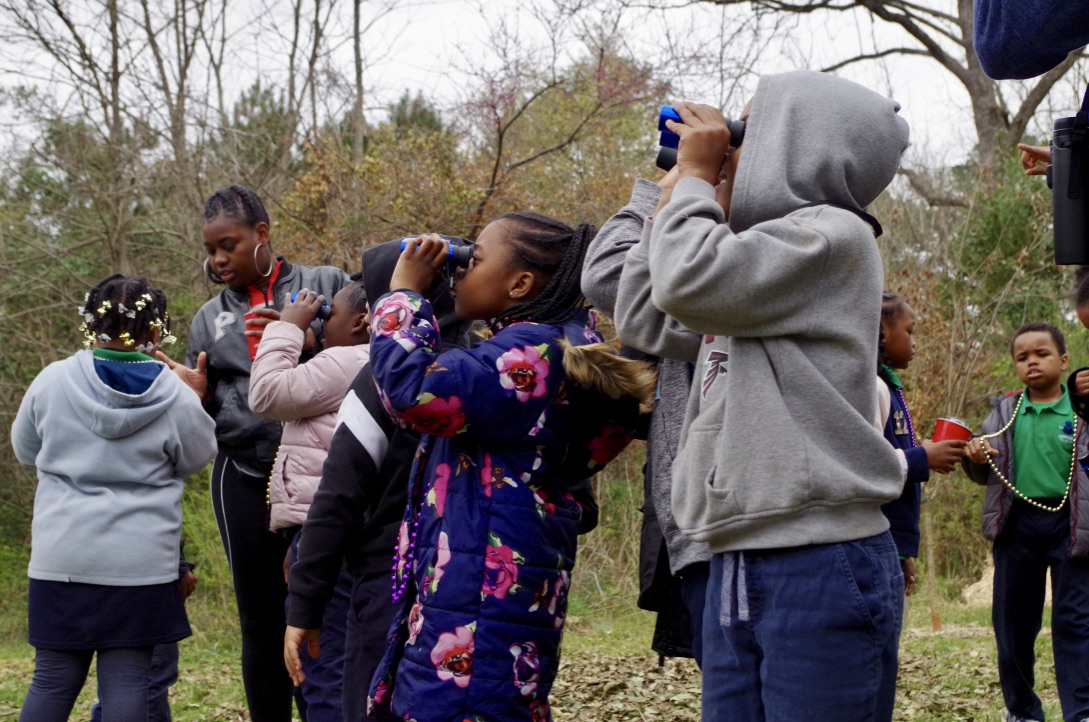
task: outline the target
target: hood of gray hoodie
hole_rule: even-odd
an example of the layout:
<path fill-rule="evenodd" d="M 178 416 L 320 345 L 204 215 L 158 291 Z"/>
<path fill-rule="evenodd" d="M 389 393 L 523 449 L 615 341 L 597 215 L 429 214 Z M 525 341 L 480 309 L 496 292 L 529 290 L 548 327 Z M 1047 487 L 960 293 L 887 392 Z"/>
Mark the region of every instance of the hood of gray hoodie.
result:
<path fill-rule="evenodd" d="M 780 218 L 807 204 L 823 202 L 863 209 L 875 200 L 893 179 L 909 139 L 908 123 L 898 115 L 900 104 L 851 81 L 831 75 L 809 71 L 796 71 L 761 77 L 755 93 L 743 143 L 732 198 L 729 225 L 736 234 L 766 220 Z"/>
<path fill-rule="evenodd" d="M 129 436 L 152 423 L 170 408 L 176 401 L 181 385 L 167 382 L 166 377 L 171 374 L 165 371 L 160 373 L 145 392 L 138 394 L 129 394 L 115 390 L 100 379 L 94 368 L 94 358 L 91 352 L 84 352 L 75 355 L 78 362 L 77 371 L 63 376 L 61 381 L 64 393 L 77 417 L 91 432 L 103 438 L 116 439 Z"/>

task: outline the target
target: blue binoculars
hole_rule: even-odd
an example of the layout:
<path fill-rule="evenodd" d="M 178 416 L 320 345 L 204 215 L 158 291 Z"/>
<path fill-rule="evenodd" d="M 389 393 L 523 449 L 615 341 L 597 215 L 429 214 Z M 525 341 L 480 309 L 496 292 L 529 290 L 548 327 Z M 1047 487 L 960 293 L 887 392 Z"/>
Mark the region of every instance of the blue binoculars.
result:
<path fill-rule="evenodd" d="M 677 111 L 671 106 L 666 105 L 661 107 L 658 123 L 658 130 L 660 131 L 659 150 L 655 165 L 666 172 L 676 166 L 679 136 L 666 128 L 666 120 L 672 120 L 678 123 L 684 123 Z M 726 124 L 730 134 L 730 147 L 737 147 L 743 142 L 745 131 L 745 122 L 725 117 Z"/>
<path fill-rule="evenodd" d="M 323 303 L 319 308 L 316 314 L 317 318 L 323 321 L 328 320 L 331 314 L 331 309 L 329 305 Z M 291 302 L 295 302 L 298 292 L 293 292 L 290 297 Z"/>

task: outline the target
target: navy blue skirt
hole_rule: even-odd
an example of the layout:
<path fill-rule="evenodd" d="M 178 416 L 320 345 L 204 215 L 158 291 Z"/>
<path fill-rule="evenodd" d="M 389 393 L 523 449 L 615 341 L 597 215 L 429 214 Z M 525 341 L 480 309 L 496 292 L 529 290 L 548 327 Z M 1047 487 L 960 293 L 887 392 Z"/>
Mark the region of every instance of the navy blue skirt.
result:
<path fill-rule="evenodd" d="M 191 635 L 184 603 L 176 582 L 155 585 L 123 587 L 29 579 L 29 624 L 28 642 L 36 648 L 56 650 L 89 650 L 147 646 L 177 641 Z"/>

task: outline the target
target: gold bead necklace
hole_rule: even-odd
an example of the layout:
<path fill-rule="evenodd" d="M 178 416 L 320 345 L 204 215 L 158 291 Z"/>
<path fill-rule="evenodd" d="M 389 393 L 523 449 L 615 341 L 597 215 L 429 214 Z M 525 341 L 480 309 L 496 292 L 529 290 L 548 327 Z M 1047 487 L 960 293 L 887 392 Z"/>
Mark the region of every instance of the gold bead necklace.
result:
<path fill-rule="evenodd" d="M 1026 496 L 1013 485 L 999 469 L 990 455 L 985 453 L 988 464 L 1005 486 L 1017 497 L 1033 506 L 1048 512 L 1057 512 L 1062 509 L 1069 495 L 1076 469 L 1077 461 L 1077 441 L 1081 426 L 1080 419 L 1075 415 L 1074 439 L 1071 466 L 1064 494 L 1058 505 L 1053 508 L 1040 503 Z M 982 434 L 978 437 L 981 450 L 983 450 L 983 440 L 995 438 L 1003 435 L 1014 423 L 1027 393 L 1023 391 L 1009 420 L 1003 428 L 993 434 Z"/>

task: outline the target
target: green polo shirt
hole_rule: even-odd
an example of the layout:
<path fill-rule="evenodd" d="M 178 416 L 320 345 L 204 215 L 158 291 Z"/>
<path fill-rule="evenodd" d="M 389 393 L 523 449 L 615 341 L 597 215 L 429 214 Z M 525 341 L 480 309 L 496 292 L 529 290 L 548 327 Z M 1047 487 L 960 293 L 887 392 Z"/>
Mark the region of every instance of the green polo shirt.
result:
<path fill-rule="evenodd" d="M 1061 498 L 1065 494 L 1071 469 L 1075 429 L 1074 416 L 1066 386 L 1063 384 L 1063 396 L 1057 401 L 1047 404 L 1033 404 L 1026 394 L 1014 425 L 1014 458 L 1017 462 L 1014 482 L 1017 489 L 1028 498 Z"/>

